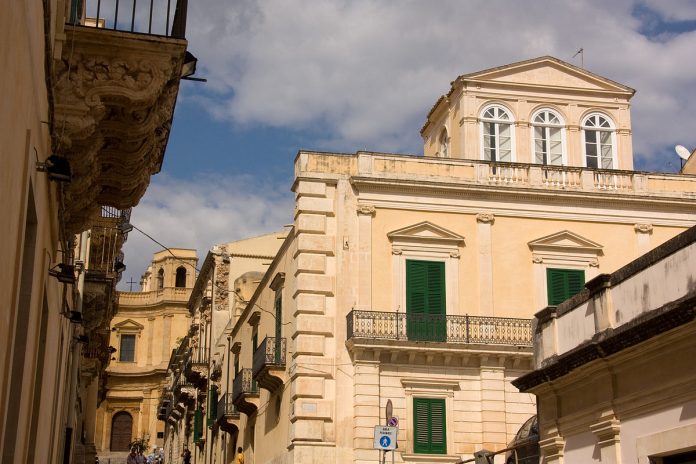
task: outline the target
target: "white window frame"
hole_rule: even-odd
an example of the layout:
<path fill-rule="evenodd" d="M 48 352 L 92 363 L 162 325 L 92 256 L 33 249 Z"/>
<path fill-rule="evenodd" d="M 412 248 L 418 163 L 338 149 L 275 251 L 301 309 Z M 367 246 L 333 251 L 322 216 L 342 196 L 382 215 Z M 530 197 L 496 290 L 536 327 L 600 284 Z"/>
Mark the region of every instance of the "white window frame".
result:
<path fill-rule="evenodd" d="M 492 103 L 484 106 L 479 114 L 479 132 L 480 154 L 480 159 L 483 161 L 493 161 L 491 160 L 486 160 L 485 155 L 484 130 L 484 123 L 491 122 L 498 124 L 504 123 L 509 123 L 510 127 L 511 151 L 509 161 L 502 161 L 498 159 L 494 162 L 516 162 L 516 138 L 515 125 L 516 121 L 511 110 L 505 106 L 499 103 Z M 486 118 L 483 116 L 490 108 L 497 108 L 507 114 L 509 118 L 509 121 Z M 497 147 L 495 151 L 499 151 Z"/>
<path fill-rule="evenodd" d="M 539 127 L 548 128 L 552 127 L 561 129 L 561 149 L 562 157 L 560 166 L 566 166 L 568 165 L 567 154 L 566 127 L 565 121 L 558 111 L 544 106 L 533 113 L 530 119 L 530 141 L 531 148 L 530 152 L 531 156 L 531 162 L 534 164 L 542 164 L 536 162 L 535 128 Z M 545 111 L 552 114 L 561 122 L 557 125 L 549 124 L 539 124 L 534 122 L 537 116 Z M 559 165 L 546 164 L 546 166 L 559 166 Z"/>
<path fill-rule="evenodd" d="M 609 169 L 618 169 L 617 154 L 617 148 L 616 127 L 612 119 L 605 113 L 595 111 L 585 115 L 582 120 L 581 130 L 582 134 L 581 138 L 582 148 L 582 159 L 583 167 L 588 167 L 587 160 L 586 131 L 610 132 L 611 136 L 611 143 L 612 165 Z M 597 127 L 589 127 L 585 124 L 589 119 L 597 116 L 604 118 L 608 123 L 610 127 L 609 129 L 601 129 Z M 601 166 L 601 149 L 598 153 L 598 167 L 593 169 L 608 169 Z"/>
<path fill-rule="evenodd" d="M 421 460 L 429 456 L 446 460 L 445 456 L 451 456 L 455 448 L 454 433 L 449 432 L 454 430 L 454 392 L 461 389 L 458 380 L 441 379 L 414 377 L 405 377 L 400 380 L 404 391 L 407 420 L 400 423 L 400 434 L 404 432 L 404 438 L 408 443 L 405 460 L 410 461 L 416 458 Z M 415 453 L 415 432 L 413 420 L 415 416 L 413 409 L 413 398 L 445 399 L 445 421 L 447 430 L 446 437 L 447 454 L 429 454 Z"/>

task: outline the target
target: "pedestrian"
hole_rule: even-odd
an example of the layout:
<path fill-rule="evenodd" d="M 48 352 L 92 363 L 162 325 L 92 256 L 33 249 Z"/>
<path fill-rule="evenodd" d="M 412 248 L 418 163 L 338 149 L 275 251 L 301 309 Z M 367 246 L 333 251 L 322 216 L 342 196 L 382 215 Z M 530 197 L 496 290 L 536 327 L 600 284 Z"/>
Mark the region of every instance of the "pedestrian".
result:
<path fill-rule="evenodd" d="M 244 456 L 242 447 L 238 447 L 237 449 L 237 453 L 236 464 L 244 464 Z"/>
<path fill-rule="evenodd" d="M 147 464 L 145 456 L 143 454 L 142 449 L 139 449 L 138 451 L 137 460 L 137 464 Z"/>
<path fill-rule="evenodd" d="M 136 451 L 134 446 L 133 448 L 131 448 L 130 452 L 127 458 L 126 464 L 139 464 L 137 460 L 137 456 Z"/>
<path fill-rule="evenodd" d="M 185 448 L 182 454 L 184 464 L 190 464 L 191 462 L 191 452 L 187 449 L 189 448 Z"/>

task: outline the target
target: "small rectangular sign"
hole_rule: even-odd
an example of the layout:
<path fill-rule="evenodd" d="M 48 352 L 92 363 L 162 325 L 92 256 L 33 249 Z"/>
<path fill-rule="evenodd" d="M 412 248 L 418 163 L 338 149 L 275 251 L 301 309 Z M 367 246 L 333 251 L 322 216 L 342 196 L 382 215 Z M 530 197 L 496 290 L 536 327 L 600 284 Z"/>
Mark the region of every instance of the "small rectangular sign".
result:
<path fill-rule="evenodd" d="M 392 450 L 396 449 L 397 441 L 398 429 L 397 427 L 381 426 L 374 426 L 374 448 L 382 450 Z"/>

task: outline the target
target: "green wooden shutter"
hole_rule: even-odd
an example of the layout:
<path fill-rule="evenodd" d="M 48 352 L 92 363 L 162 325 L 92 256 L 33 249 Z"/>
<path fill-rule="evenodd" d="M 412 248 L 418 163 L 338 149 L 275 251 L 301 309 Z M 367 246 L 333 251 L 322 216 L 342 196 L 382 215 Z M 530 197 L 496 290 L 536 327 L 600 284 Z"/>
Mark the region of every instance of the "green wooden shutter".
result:
<path fill-rule="evenodd" d="M 437 262 L 414 260 L 406 260 L 406 296 L 407 330 L 408 338 L 412 340 L 433 341 L 444 341 L 446 337 L 446 328 L 445 313 L 446 303 L 445 296 L 446 292 L 445 285 L 445 267 L 444 262 Z"/>
<path fill-rule="evenodd" d="M 437 454 L 446 454 L 446 426 L 445 403 L 445 399 L 414 398 L 414 453 Z"/>
<path fill-rule="evenodd" d="M 282 295 L 279 294 L 275 301 L 275 363 L 280 365 L 281 357 L 281 352 L 282 322 Z"/>
<path fill-rule="evenodd" d="M 193 439 L 194 443 L 200 442 L 202 436 L 203 424 L 203 412 L 200 407 L 195 410 L 194 416 L 194 428 Z"/>
<path fill-rule="evenodd" d="M 547 271 L 547 283 L 548 305 L 557 305 L 581 291 L 583 289 L 585 281 L 584 271 L 580 270 L 562 269 L 555 269 L 549 268 Z"/>
<path fill-rule="evenodd" d="M 217 388 L 211 387 L 209 391 L 208 397 L 207 420 L 207 426 L 211 428 L 214 424 L 217 417 L 217 413 L 218 395 Z"/>

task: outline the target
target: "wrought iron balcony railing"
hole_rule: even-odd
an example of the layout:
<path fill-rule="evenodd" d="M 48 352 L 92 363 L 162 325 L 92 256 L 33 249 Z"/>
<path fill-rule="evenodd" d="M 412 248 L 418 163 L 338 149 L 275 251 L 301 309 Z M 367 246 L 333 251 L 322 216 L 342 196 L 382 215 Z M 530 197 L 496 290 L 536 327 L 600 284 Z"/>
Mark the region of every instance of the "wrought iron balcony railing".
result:
<path fill-rule="evenodd" d="M 476 344 L 501 345 L 532 346 L 532 330 L 531 319 L 448 315 L 435 315 L 413 314 L 401 312 L 382 312 L 353 310 L 347 316 L 347 338 L 363 338 L 393 340 L 446 342 Z"/>
<path fill-rule="evenodd" d="M 232 396 L 231 392 L 226 394 L 222 395 L 218 402 L 217 409 L 217 415 L 216 420 L 219 421 L 225 418 L 231 418 L 229 419 L 239 418 L 239 412 L 236 406 L 232 401 Z"/>
<path fill-rule="evenodd" d="M 248 369 L 241 369 L 236 375 L 233 382 L 232 400 L 236 400 L 241 396 L 247 394 L 258 394 L 259 391 L 257 383 L 252 376 L 252 370 L 247 368 Z"/>
<path fill-rule="evenodd" d="M 189 0 L 72 0 L 68 23 L 82 26 L 109 29 L 125 32 L 139 33 L 177 38 L 185 38 L 187 6 Z"/>
<path fill-rule="evenodd" d="M 253 377 L 256 377 L 265 367 L 284 367 L 286 360 L 286 338 L 266 337 L 261 344 L 256 350 L 253 356 Z"/>

